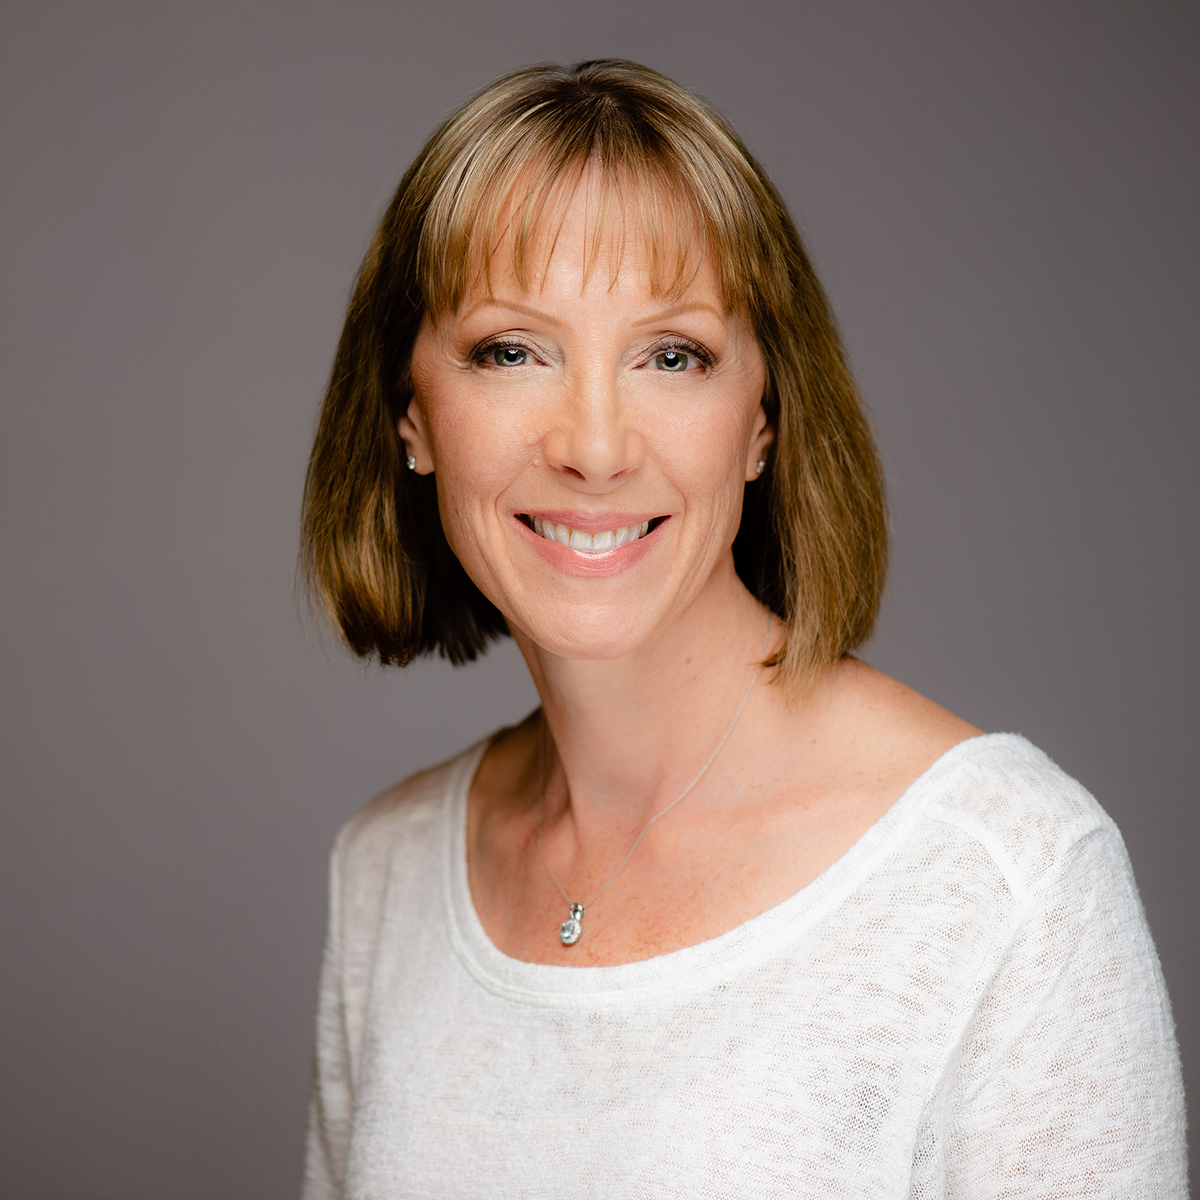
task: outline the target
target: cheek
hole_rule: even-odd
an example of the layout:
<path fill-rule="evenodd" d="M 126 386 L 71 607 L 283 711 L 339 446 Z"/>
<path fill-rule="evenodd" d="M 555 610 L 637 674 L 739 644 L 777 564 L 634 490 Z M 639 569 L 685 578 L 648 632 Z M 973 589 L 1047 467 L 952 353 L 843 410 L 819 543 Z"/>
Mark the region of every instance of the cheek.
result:
<path fill-rule="evenodd" d="M 740 505 L 743 487 L 746 451 L 753 427 L 754 413 L 740 396 L 680 413 L 675 420 L 661 424 L 655 435 L 653 450 L 655 456 L 681 492 L 699 502 L 703 497 L 718 506 Z"/>
<path fill-rule="evenodd" d="M 546 398 L 539 389 L 489 387 L 475 379 L 443 380 L 426 393 L 424 407 L 437 469 L 475 475 L 493 474 L 500 477 L 528 457 L 530 447 L 538 439 L 538 422 L 543 419 Z"/>
<path fill-rule="evenodd" d="M 477 403 L 459 403 L 444 397 L 427 410 L 441 520 L 452 549 L 465 563 L 478 557 L 472 547 L 486 543 L 490 536 L 488 524 L 496 518 L 498 499 L 528 459 L 528 448 L 488 406 Z"/>

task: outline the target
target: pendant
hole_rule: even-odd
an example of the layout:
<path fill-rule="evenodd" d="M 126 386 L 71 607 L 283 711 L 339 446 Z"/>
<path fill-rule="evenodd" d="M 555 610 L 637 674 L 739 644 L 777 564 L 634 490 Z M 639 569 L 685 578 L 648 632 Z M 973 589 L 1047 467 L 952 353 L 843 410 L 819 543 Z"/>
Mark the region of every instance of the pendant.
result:
<path fill-rule="evenodd" d="M 576 904 L 571 904 L 569 918 L 561 924 L 559 935 L 561 942 L 565 945 L 574 945 L 582 935 L 582 919 L 585 913 L 584 905 Z"/>

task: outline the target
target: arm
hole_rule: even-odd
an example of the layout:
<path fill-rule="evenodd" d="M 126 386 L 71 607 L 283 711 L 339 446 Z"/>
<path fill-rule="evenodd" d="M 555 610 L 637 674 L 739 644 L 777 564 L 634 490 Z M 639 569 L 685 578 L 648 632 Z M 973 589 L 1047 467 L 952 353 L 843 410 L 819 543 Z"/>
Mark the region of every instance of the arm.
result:
<path fill-rule="evenodd" d="M 353 1110 L 353 1085 L 342 986 L 342 942 L 340 918 L 339 841 L 330 860 L 328 917 L 319 988 L 316 1028 L 316 1047 L 306 1143 L 302 1200 L 340 1200 Z"/>
<path fill-rule="evenodd" d="M 1187 1200 L 1182 1086 L 1171 1015 L 1157 960 L 1121 839 L 1110 825 L 1092 831 L 1065 852 L 1060 867 L 1026 896 L 1005 953 L 982 989 L 945 1071 L 940 1090 L 927 1107 L 915 1159 L 915 1177 L 942 1181 L 938 1194 L 950 1198 L 1003 1197 L 1051 1200 L 1068 1197 Z"/>

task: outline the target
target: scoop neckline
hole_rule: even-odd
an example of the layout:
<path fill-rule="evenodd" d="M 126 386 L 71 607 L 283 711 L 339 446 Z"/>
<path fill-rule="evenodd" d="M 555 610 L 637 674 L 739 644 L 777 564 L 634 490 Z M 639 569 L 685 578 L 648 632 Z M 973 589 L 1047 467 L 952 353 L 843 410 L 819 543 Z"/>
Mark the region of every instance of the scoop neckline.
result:
<path fill-rule="evenodd" d="M 739 925 L 715 937 L 650 958 L 606 966 L 573 966 L 527 962 L 507 955 L 494 945 L 481 924 L 470 892 L 466 843 L 467 800 L 471 783 L 493 736 L 484 739 L 461 755 L 444 794 L 442 809 L 443 885 L 449 939 L 458 958 L 475 981 L 493 993 L 523 1003 L 551 1007 L 622 1005 L 716 987 L 787 946 L 832 908 L 885 856 L 919 816 L 941 778 L 984 747 L 1004 741 L 1025 742 L 1018 734 L 992 733 L 968 737 L 945 752 L 906 788 L 900 797 L 836 860 L 797 892 Z"/>

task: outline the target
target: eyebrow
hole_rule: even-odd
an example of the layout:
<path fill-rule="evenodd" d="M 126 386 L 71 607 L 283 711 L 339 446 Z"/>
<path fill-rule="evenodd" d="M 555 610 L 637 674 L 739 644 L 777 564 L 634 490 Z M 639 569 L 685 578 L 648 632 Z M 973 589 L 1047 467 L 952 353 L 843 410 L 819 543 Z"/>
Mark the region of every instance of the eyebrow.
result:
<path fill-rule="evenodd" d="M 562 325 L 560 321 L 549 314 L 535 308 L 510 301 L 505 301 L 489 298 L 474 304 L 464 313 L 462 319 L 466 319 L 483 308 L 497 308 L 517 312 L 555 326 Z"/>
<path fill-rule="evenodd" d="M 725 320 L 725 315 L 710 304 L 701 301 L 676 305 L 644 319 L 634 322 L 635 327 L 656 324 L 674 317 L 697 311 L 705 311 L 710 313 L 720 320 Z"/>

